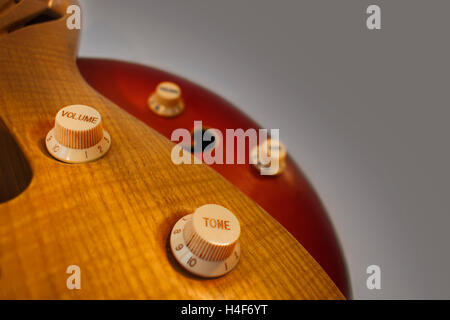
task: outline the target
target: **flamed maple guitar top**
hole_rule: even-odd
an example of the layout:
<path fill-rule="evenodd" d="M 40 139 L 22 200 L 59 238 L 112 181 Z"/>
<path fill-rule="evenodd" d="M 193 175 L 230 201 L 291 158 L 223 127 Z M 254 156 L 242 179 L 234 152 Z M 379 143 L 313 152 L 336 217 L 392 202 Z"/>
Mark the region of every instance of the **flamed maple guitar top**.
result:
<path fill-rule="evenodd" d="M 324 271 L 302 246 L 272 217 L 207 165 L 174 165 L 170 157 L 173 144 L 161 135 L 101 96 L 85 83 L 75 65 L 79 31 L 66 29 L 65 8 L 73 2 L 29 0 L 10 6 L 6 0 L 0 0 L 0 144 L 1 148 L 2 188 L 18 191 L 14 198 L 0 202 L 0 298 L 29 299 L 253 299 L 343 299 L 342 295 Z M 168 248 L 168 239 L 171 228 L 176 221 L 196 208 L 209 203 L 222 205 L 234 213 L 241 223 L 241 259 L 236 268 L 224 277 L 203 279 L 187 274 L 175 261 Z M 45 147 L 45 135 L 54 125 L 54 117 L 61 107 L 73 104 L 90 105 L 100 112 L 104 127 L 110 134 L 112 142 L 110 151 L 100 160 L 84 164 L 66 164 L 51 157 Z M 68 265 L 78 265 L 81 269 L 81 290 L 67 290 Z M 26 20 L 45 11 L 50 2 L 53 20 L 26 26 Z"/>

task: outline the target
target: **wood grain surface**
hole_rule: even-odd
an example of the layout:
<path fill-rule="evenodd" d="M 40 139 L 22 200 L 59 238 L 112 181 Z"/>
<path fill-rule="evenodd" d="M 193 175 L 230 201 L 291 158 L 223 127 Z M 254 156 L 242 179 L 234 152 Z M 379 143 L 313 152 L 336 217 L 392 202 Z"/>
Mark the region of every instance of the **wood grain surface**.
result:
<path fill-rule="evenodd" d="M 7 299 L 266 299 L 343 299 L 342 295 L 327 275 L 302 246 L 274 219 L 212 169 L 204 165 L 173 165 L 170 156 L 173 143 L 101 96 L 85 83 L 75 65 L 79 31 L 66 29 L 65 16 L 57 20 L 23 27 L 0 36 L 0 116 L 24 154 L 32 170 L 32 182 L 20 195 L 0 205 L 0 298 Z M 172 226 L 181 217 L 206 203 L 217 203 L 233 211 L 241 223 L 241 260 L 235 270 L 223 277 L 206 280 L 189 275 L 178 266 L 168 251 L 167 240 Z M 45 150 L 44 138 L 54 124 L 54 117 L 60 108 L 71 104 L 85 104 L 95 107 L 102 115 L 105 129 L 109 131 L 113 145 L 104 158 L 87 164 L 71 165 L 56 161 Z M 66 268 L 73 264 L 81 267 L 81 290 L 67 290 L 66 285 Z M 52 4 L 64 9 L 70 2 L 52 0 Z M 16 8 L 0 12 L 0 20 L 6 19 Z M 17 10 L 23 5 L 34 0 L 17 3 Z"/>

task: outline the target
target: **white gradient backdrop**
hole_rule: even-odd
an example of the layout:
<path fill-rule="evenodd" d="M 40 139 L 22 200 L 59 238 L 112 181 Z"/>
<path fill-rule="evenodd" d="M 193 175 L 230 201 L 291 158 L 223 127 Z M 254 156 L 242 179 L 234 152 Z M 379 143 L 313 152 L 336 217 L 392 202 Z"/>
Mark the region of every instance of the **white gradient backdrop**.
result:
<path fill-rule="evenodd" d="M 83 32 L 80 50 L 80 56 L 114 58 L 138 62 L 170 71 L 199 83 L 226 98 L 267 128 L 280 128 L 281 139 L 317 189 L 336 228 L 347 258 L 355 299 L 450 298 L 450 261 L 448 248 L 450 219 L 450 150 L 449 59 L 450 55 L 448 14 L 450 10 L 450 1 L 400 0 L 396 1 L 322 0 L 265 1 L 261 0 L 182 0 L 80 0 L 83 11 Z M 365 10 L 369 4 L 379 4 L 382 9 L 382 31 L 368 31 L 365 26 Z M 377 263 L 382 268 L 382 290 L 366 289 L 366 266 Z"/>

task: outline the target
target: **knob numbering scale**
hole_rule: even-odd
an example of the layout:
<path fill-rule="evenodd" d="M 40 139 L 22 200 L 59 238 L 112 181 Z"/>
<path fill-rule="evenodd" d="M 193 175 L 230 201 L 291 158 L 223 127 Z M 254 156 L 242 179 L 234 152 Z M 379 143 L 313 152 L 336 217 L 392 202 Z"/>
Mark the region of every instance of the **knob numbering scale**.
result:
<path fill-rule="evenodd" d="M 207 204 L 196 209 L 194 213 L 185 216 L 178 221 L 174 226 L 171 232 L 170 241 L 171 250 L 175 258 L 187 271 L 201 277 L 210 278 L 221 276 L 231 271 L 238 264 L 240 257 L 240 245 L 239 241 L 240 231 L 240 226 L 239 222 L 232 212 L 221 206 L 213 204 Z"/>
<path fill-rule="evenodd" d="M 46 138 L 46 146 L 49 153 L 55 158 L 61 161 L 69 163 L 82 163 L 97 160 L 108 152 L 111 144 L 111 139 L 109 134 L 103 127 L 101 116 L 98 111 L 91 107 L 83 105 L 71 105 L 60 109 L 56 116 L 54 128 L 49 131 Z"/>

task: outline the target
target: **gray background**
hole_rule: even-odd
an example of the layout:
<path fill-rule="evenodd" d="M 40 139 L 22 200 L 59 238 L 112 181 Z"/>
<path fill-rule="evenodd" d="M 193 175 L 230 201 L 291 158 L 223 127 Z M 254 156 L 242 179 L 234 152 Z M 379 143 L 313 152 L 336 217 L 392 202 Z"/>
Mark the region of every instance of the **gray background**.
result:
<path fill-rule="evenodd" d="M 225 97 L 267 128 L 280 128 L 281 139 L 314 184 L 325 204 L 339 235 L 348 262 L 355 299 L 450 298 L 449 218 L 449 116 L 449 1 L 360 1 L 320 1 L 176 0 L 133 0 L 82 0 L 83 16 L 83 32 L 80 55 L 114 58 L 138 62 L 170 71 L 190 79 Z M 382 11 L 382 31 L 368 31 L 365 24 L 367 4 L 380 4 Z M 382 290 L 366 289 L 366 267 L 371 264 L 380 265 L 382 273 Z"/>

